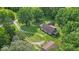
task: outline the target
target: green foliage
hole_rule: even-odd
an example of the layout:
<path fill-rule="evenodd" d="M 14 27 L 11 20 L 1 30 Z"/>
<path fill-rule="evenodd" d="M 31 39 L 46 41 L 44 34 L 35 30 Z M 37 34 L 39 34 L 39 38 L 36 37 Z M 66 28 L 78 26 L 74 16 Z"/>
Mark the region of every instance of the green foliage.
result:
<path fill-rule="evenodd" d="M 54 19 L 56 15 L 58 10 L 62 8 L 54 7 L 55 8 L 51 7 L 42 7 L 41 9 L 43 10 L 45 17 L 49 18 L 54 20 Z"/>
<path fill-rule="evenodd" d="M 17 32 L 16 34 L 19 38 L 19 40 L 21 40 L 25 39 L 26 35 L 25 33 L 21 32 Z"/>
<path fill-rule="evenodd" d="M 68 21 L 67 24 L 64 25 L 62 29 L 62 32 L 65 34 L 69 34 L 70 32 L 77 31 L 75 30 L 79 27 L 79 23 L 78 22 Z"/>
<path fill-rule="evenodd" d="M 8 48 L 7 46 L 2 48 L 1 50 L 4 51 L 30 51 L 34 49 L 33 45 L 32 45 L 29 43 L 25 41 L 19 40 L 18 40 L 14 42 L 11 42 L 11 44 Z"/>
<path fill-rule="evenodd" d="M 30 21 L 32 20 L 32 15 L 31 8 L 20 8 L 20 9 L 17 13 L 18 19 L 19 21 L 26 24 L 26 25 L 30 25 Z"/>
<path fill-rule="evenodd" d="M 63 37 L 62 40 L 63 43 L 62 46 L 60 46 L 63 50 L 67 50 L 67 51 L 71 50 L 71 51 L 78 48 L 79 46 L 79 31 L 75 32 L 76 31 L 72 32 L 69 34 Z"/>
<path fill-rule="evenodd" d="M 9 9 L 15 12 L 20 11 L 18 10 L 22 7 L 5 7 L 5 9 Z"/>
<path fill-rule="evenodd" d="M 20 9 L 17 14 L 18 15 L 18 19 L 21 21 L 19 22 L 26 23 L 26 25 L 30 25 L 31 21 L 32 22 L 38 23 L 41 22 L 41 18 L 42 18 L 44 14 L 42 10 L 39 8 L 20 8 Z"/>
<path fill-rule="evenodd" d="M 55 19 L 56 19 L 57 24 L 60 25 L 64 26 L 68 21 L 75 21 L 79 22 L 78 18 L 79 20 L 79 8 L 61 8 L 58 12 Z"/>
<path fill-rule="evenodd" d="M 0 8 L 0 43 L 0 47 L 2 51 L 28 51 L 35 50 L 35 48 L 32 44 L 28 43 L 29 42 L 38 42 L 43 41 L 47 42 L 50 41 L 50 40 L 55 42 L 57 46 L 57 50 L 69 51 L 76 50 L 78 51 L 79 49 L 79 8 L 64 8 L 52 7 L 54 8 L 50 7 L 44 7 L 38 8 L 40 7 L 36 8 L 38 7 L 23 7 L 19 8 L 15 7 L 3 7 L 5 8 Z M 55 26 L 57 27 L 57 31 L 59 32 L 58 37 L 56 36 L 57 37 L 50 36 L 44 32 L 40 30 L 39 26 L 38 26 L 39 24 L 45 22 L 43 23 L 48 23 L 48 21 L 52 21 Z M 15 25 L 14 25 L 13 21 L 17 19 L 15 18 L 17 18 L 19 22 L 18 26 L 19 24 L 21 27 L 20 31 L 17 31 L 16 29 L 17 25 L 15 23 Z M 2 25 L 4 26 L 1 27 L 1 25 Z M 37 46 L 36 49 L 38 49 Z M 16 25 L 16 27 L 14 26 Z M 26 41 L 23 41 L 24 40 Z M 28 39 L 28 42 L 27 41 Z"/>
<path fill-rule="evenodd" d="M 4 24 L 8 23 L 12 23 L 13 20 L 15 20 L 15 13 L 13 11 L 6 9 L 0 9 L 0 23 Z"/>
<path fill-rule="evenodd" d="M 59 50 L 62 51 L 73 51 L 74 49 L 73 44 L 67 43 L 63 43 L 63 45 L 59 47 Z"/>
<path fill-rule="evenodd" d="M 10 43 L 10 39 L 9 41 L 10 37 L 8 34 L 8 32 L 7 34 L 5 30 L 2 26 L 2 28 L 0 28 L 0 48 L 4 45 L 6 45 Z"/>
<path fill-rule="evenodd" d="M 14 34 L 14 30 L 15 30 L 13 26 L 12 27 L 13 23 L 13 20 L 17 19 L 16 18 L 15 13 L 13 11 L 6 9 L 0 9 L 0 23 L 4 25 L 3 26 L 8 34 L 9 34 L 11 38 L 12 38 L 12 37 Z"/>
<path fill-rule="evenodd" d="M 78 35 L 79 37 L 79 32 L 73 32 L 69 34 L 68 33 L 67 37 L 66 37 L 63 39 L 65 43 L 66 42 L 72 44 L 76 45 L 75 46 L 79 45 L 78 41 L 79 43 L 79 39 Z"/>
<path fill-rule="evenodd" d="M 10 26 L 9 24 L 5 24 L 3 27 L 5 28 L 7 34 L 8 33 L 10 37 L 10 39 L 12 39 L 15 34 L 16 34 L 14 26 Z"/>
<path fill-rule="evenodd" d="M 42 21 L 41 18 L 45 16 L 44 15 L 43 11 L 39 8 L 31 8 L 33 16 L 34 19 L 36 23 L 38 23 Z"/>

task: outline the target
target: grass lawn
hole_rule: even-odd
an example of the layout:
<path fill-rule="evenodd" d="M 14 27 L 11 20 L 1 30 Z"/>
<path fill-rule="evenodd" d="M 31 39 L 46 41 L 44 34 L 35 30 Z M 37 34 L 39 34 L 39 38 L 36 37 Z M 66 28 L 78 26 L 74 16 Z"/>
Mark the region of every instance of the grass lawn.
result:
<path fill-rule="evenodd" d="M 40 31 L 40 27 L 36 25 L 31 25 L 33 26 L 22 26 L 22 28 L 25 32 L 26 30 L 26 36 L 30 42 L 37 42 L 46 41 L 44 42 L 50 41 L 54 41 L 58 47 L 59 46 L 61 45 L 61 37 L 57 37 L 51 36 L 41 30 Z"/>

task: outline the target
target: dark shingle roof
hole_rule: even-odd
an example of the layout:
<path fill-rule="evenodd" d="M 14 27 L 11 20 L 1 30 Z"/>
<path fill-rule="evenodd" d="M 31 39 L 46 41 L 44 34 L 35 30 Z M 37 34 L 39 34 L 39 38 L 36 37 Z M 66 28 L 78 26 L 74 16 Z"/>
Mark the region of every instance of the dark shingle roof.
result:
<path fill-rule="evenodd" d="M 42 30 L 47 33 L 51 35 L 56 34 L 57 33 L 56 28 L 56 27 L 50 24 L 42 24 L 40 25 L 41 29 Z"/>

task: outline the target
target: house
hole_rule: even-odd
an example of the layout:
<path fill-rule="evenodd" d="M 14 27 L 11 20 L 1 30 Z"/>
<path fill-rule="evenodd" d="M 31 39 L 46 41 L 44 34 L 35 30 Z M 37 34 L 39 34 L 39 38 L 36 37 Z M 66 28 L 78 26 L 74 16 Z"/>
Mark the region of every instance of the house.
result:
<path fill-rule="evenodd" d="M 40 26 L 41 30 L 45 32 L 50 35 L 57 35 L 58 34 L 57 31 L 56 27 L 52 24 L 50 23 L 46 24 L 41 24 Z"/>
<path fill-rule="evenodd" d="M 56 44 L 52 41 L 48 41 L 48 42 L 43 44 L 42 47 L 43 50 L 47 51 L 51 49 L 55 49 L 56 48 Z"/>

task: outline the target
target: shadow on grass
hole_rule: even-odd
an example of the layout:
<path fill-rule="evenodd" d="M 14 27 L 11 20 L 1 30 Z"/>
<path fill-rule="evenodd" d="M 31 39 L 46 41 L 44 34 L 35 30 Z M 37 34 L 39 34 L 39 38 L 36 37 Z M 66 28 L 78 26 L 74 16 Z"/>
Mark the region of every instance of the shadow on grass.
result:
<path fill-rule="evenodd" d="M 33 25 L 31 26 L 24 26 L 20 27 L 22 28 L 22 31 L 23 29 L 28 37 L 29 37 L 34 35 L 37 31 L 38 27 Z"/>

